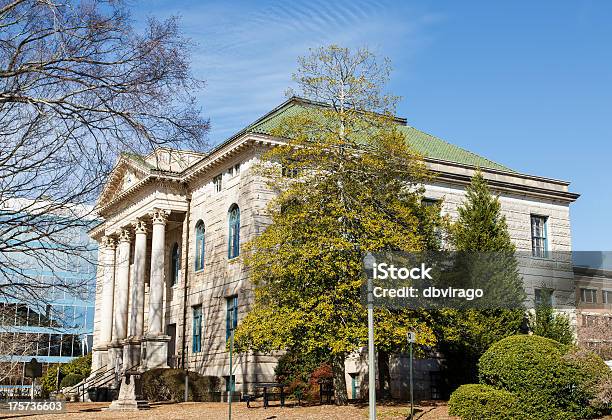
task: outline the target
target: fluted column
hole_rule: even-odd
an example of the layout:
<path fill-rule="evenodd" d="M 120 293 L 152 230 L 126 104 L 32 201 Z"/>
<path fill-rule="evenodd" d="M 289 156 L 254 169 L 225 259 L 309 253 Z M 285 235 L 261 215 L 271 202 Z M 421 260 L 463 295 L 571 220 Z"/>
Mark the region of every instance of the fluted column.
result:
<path fill-rule="evenodd" d="M 146 251 L 146 236 L 147 230 L 144 220 L 139 220 L 134 223 L 135 235 L 134 265 L 131 298 L 132 296 L 132 303 L 130 313 L 130 329 L 129 333 L 130 337 L 141 338 L 144 331 L 144 307 L 145 287 Z"/>
<path fill-rule="evenodd" d="M 170 211 L 164 210 L 156 209 L 151 213 L 152 223 L 152 239 L 151 262 L 149 297 L 148 326 L 148 336 L 157 336 L 162 335 L 162 318 L 165 270 L 165 235 L 166 221 Z"/>
<path fill-rule="evenodd" d="M 128 229 L 122 229 L 119 234 L 118 254 L 116 263 L 117 267 L 117 278 L 115 279 L 116 291 L 116 296 L 114 304 L 114 308 L 113 341 L 119 341 L 127 338 L 128 304 L 129 282 L 130 260 L 131 234 Z"/>
<path fill-rule="evenodd" d="M 113 238 L 105 236 L 102 240 L 101 245 L 101 252 L 103 252 L 102 264 L 103 264 L 102 296 L 101 307 L 99 312 L 100 318 L 100 342 L 107 345 L 111 342 L 112 336 L 113 315 L 115 272 L 115 242 Z"/>

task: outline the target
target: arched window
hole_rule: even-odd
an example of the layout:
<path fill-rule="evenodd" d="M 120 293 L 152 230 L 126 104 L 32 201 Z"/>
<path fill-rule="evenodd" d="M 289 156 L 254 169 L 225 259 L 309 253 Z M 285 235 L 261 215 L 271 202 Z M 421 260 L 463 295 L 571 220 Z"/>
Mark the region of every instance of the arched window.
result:
<path fill-rule="evenodd" d="M 240 212 L 239 207 L 234 203 L 230 208 L 228 214 L 229 233 L 228 238 L 228 258 L 230 259 L 235 258 L 239 256 L 240 228 Z"/>
<path fill-rule="evenodd" d="M 204 269 L 205 244 L 205 229 L 204 224 L 201 220 L 197 222 L 195 232 L 196 249 L 195 252 L 195 270 L 198 271 Z"/>
<path fill-rule="evenodd" d="M 180 261 L 180 254 L 179 247 L 178 243 L 175 243 L 172 249 L 171 254 L 171 285 L 173 286 L 177 284 L 179 279 Z"/>

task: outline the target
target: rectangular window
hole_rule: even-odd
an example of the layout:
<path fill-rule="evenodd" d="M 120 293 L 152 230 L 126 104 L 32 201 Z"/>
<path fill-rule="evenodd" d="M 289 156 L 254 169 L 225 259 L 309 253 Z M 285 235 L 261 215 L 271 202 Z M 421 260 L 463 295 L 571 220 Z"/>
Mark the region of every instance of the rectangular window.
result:
<path fill-rule="evenodd" d="M 240 163 L 238 163 L 228 169 L 227 172 L 230 177 L 233 177 L 239 175 L 240 171 Z"/>
<path fill-rule="evenodd" d="M 552 296 L 553 292 L 551 289 L 543 288 L 536 288 L 534 289 L 535 301 L 535 306 L 544 305 L 552 306 Z"/>
<path fill-rule="evenodd" d="M 580 301 L 583 303 L 597 303 L 597 290 L 595 289 L 581 288 L 580 291 Z"/>
<path fill-rule="evenodd" d="M 60 356 L 61 346 L 61 335 L 59 334 L 51 334 L 50 337 L 49 356 Z"/>
<path fill-rule="evenodd" d="M 357 373 L 352 373 L 351 375 L 350 373 L 351 379 L 351 395 L 352 399 L 356 399 L 360 398 L 360 389 L 359 374 Z"/>
<path fill-rule="evenodd" d="M 532 256 L 542 258 L 548 258 L 547 230 L 547 216 L 531 215 L 531 226 L 532 248 Z"/>
<path fill-rule="evenodd" d="M 193 307 L 193 323 L 192 346 L 192 352 L 196 353 L 201 351 L 201 346 L 202 338 L 201 340 L 202 332 L 202 305 L 198 305 Z"/>
<path fill-rule="evenodd" d="M 219 174 L 213 178 L 214 191 L 218 193 L 219 192 L 222 190 L 222 174 Z"/>
<path fill-rule="evenodd" d="M 226 298 L 226 341 L 230 338 L 232 329 L 233 330 L 236 328 L 238 323 L 238 297 L 239 296 L 236 295 Z"/>
<path fill-rule="evenodd" d="M 232 375 L 230 381 L 230 376 L 224 376 L 225 384 L 225 391 L 228 392 L 235 392 L 235 386 L 236 384 L 235 379 L 235 375 Z"/>
<path fill-rule="evenodd" d="M 63 336 L 62 334 L 61 355 L 63 357 L 72 357 L 72 353 L 73 335 L 68 334 L 64 334 Z"/>
<path fill-rule="evenodd" d="M 422 201 L 422 205 L 428 207 L 437 205 L 439 202 L 440 201 L 435 199 L 429 198 L 423 198 Z"/>
<path fill-rule="evenodd" d="M 37 355 L 40 356 L 48 356 L 49 354 L 49 334 L 40 334 L 38 340 L 38 346 Z"/>
<path fill-rule="evenodd" d="M 603 290 L 602 293 L 602 299 L 604 304 L 612 304 L 612 291 L 610 290 Z"/>

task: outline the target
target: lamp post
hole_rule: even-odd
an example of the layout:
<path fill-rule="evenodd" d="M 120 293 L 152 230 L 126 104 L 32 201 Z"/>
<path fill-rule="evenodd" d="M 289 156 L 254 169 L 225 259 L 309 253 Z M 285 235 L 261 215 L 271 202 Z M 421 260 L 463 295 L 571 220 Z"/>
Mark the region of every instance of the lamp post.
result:
<path fill-rule="evenodd" d="M 410 400 L 411 404 L 410 415 L 410 419 L 412 420 L 414 415 L 413 396 L 413 345 L 416 341 L 416 332 L 407 332 L 407 340 L 409 344 L 409 350 L 410 366 L 409 370 L 410 388 Z"/>
<path fill-rule="evenodd" d="M 376 420 L 376 399 L 375 362 L 374 329 L 373 306 L 373 269 L 375 262 L 375 258 L 371 253 L 367 253 L 364 259 L 364 264 L 367 277 L 367 303 L 368 325 L 368 372 L 369 402 L 369 420 Z"/>

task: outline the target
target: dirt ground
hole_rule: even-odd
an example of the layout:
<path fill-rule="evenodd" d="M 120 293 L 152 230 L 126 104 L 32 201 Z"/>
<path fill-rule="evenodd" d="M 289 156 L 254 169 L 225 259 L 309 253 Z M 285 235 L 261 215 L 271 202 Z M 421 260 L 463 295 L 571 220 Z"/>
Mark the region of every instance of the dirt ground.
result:
<path fill-rule="evenodd" d="M 12 415 L 5 412 L 0 413 L 0 419 L 7 419 L 26 418 L 31 420 L 88 419 L 159 419 L 178 420 L 189 419 L 208 420 L 227 419 L 228 413 L 227 403 L 200 403 L 152 404 L 150 410 L 135 412 L 113 412 L 104 410 L 110 403 L 68 403 L 66 412 L 54 414 L 40 414 Z M 232 408 L 232 419 L 265 420 L 350 420 L 367 419 L 368 415 L 367 405 L 351 405 L 344 407 L 339 407 L 330 405 L 303 407 L 293 406 L 281 407 L 275 406 L 265 409 L 259 405 L 255 405 L 251 408 L 247 408 L 245 403 L 233 403 Z M 448 417 L 447 408 L 443 403 L 438 405 L 417 406 L 415 412 L 415 419 L 431 420 L 458 419 L 455 417 Z M 377 418 L 384 420 L 404 420 L 408 418 L 410 410 L 409 405 L 403 404 L 377 406 Z"/>

